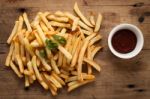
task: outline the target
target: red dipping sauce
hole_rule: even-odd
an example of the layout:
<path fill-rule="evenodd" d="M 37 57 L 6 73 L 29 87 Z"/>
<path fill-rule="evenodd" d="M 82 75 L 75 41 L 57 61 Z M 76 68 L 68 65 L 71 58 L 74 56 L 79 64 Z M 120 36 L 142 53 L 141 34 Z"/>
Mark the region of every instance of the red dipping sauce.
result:
<path fill-rule="evenodd" d="M 123 29 L 118 31 L 113 35 L 112 40 L 112 45 L 114 49 L 118 52 L 123 53 L 128 53 L 134 50 L 136 46 L 137 40 L 136 35 L 131 31 L 127 29 Z"/>

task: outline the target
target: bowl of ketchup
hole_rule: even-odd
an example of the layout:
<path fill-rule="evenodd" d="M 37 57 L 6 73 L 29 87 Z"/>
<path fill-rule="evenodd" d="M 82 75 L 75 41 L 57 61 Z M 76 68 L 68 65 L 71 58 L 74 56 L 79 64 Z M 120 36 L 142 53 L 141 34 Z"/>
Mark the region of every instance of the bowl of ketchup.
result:
<path fill-rule="evenodd" d="M 133 58 L 134 57 L 139 54 L 143 47 L 144 41 L 143 35 L 140 29 L 137 27 L 133 25 L 129 24 L 121 24 L 119 25 L 112 29 L 112 30 L 109 35 L 108 40 L 108 45 L 111 52 L 116 56 L 120 58 L 127 59 Z"/>

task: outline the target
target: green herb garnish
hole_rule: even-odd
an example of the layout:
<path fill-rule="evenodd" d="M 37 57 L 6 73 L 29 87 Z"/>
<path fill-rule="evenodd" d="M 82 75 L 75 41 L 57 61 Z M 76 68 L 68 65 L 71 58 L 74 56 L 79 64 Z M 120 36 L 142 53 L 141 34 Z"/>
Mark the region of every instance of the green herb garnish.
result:
<path fill-rule="evenodd" d="M 59 45 L 51 40 L 47 39 L 46 39 L 45 43 L 46 41 L 46 47 L 50 50 L 56 49 L 58 46 Z"/>
<path fill-rule="evenodd" d="M 46 52 L 43 48 L 42 51 L 41 49 L 39 53 L 41 57 L 46 58 Z"/>
<path fill-rule="evenodd" d="M 56 35 L 53 35 L 53 38 L 61 44 L 65 45 L 66 43 L 66 39 L 64 37 Z"/>

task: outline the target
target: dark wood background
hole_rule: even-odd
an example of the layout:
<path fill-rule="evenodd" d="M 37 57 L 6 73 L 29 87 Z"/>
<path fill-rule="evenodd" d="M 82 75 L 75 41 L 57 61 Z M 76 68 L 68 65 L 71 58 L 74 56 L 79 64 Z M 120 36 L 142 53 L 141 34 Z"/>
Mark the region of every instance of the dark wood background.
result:
<path fill-rule="evenodd" d="M 52 97 L 49 91 L 45 91 L 38 83 L 33 84 L 28 91 L 24 91 L 24 80 L 19 78 L 14 74 L 12 70 L 4 66 L 5 59 L 9 48 L 6 42 L 7 39 L 10 34 L 13 27 L 15 21 L 21 13 L 25 10 L 28 14 L 31 20 L 35 16 L 38 11 L 49 11 L 53 12 L 57 10 L 60 10 L 73 12 L 73 7 L 75 0 L 0 0 L 0 99 L 53 99 L 51 98 L 58 99 L 150 99 L 150 0 L 77 0 L 78 3 L 83 13 L 88 16 L 92 10 L 95 14 L 101 12 L 104 17 L 101 28 L 100 32 L 103 36 L 103 40 L 102 40 L 101 44 L 105 47 L 102 52 L 98 53 L 95 59 L 98 63 L 102 64 L 102 69 L 101 73 L 95 72 L 96 76 L 96 81 L 90 84 L 84 86 L 68 94 L 64 89 L 60 91 L 59 95 L 55 97 Z M 117 58 L 109 52 L 107 41 L 108 35 L 112 28 L 121 23 L 130 23 L 135 25 L 139 27 L 143 33 L 145 41 L 143 49 L 139 55 L 132 59 L 128 60 L 122 60 Z"/>

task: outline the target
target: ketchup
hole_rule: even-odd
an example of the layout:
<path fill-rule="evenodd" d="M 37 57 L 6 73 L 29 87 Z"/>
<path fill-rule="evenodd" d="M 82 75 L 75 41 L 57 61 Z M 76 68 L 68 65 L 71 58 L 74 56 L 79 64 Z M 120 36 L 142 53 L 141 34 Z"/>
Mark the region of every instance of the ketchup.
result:
<path fill-rule="evenodd" d="M 131 31 L 127 29 L 123 29 L 118 31 L 117 31 L 112 38 L 112 45 L 114 49 L 118 52 L 123 53 L 128 53 L 132 51 L 133 51 L 136 46 L 137 40 L 136 35 Z"/>

